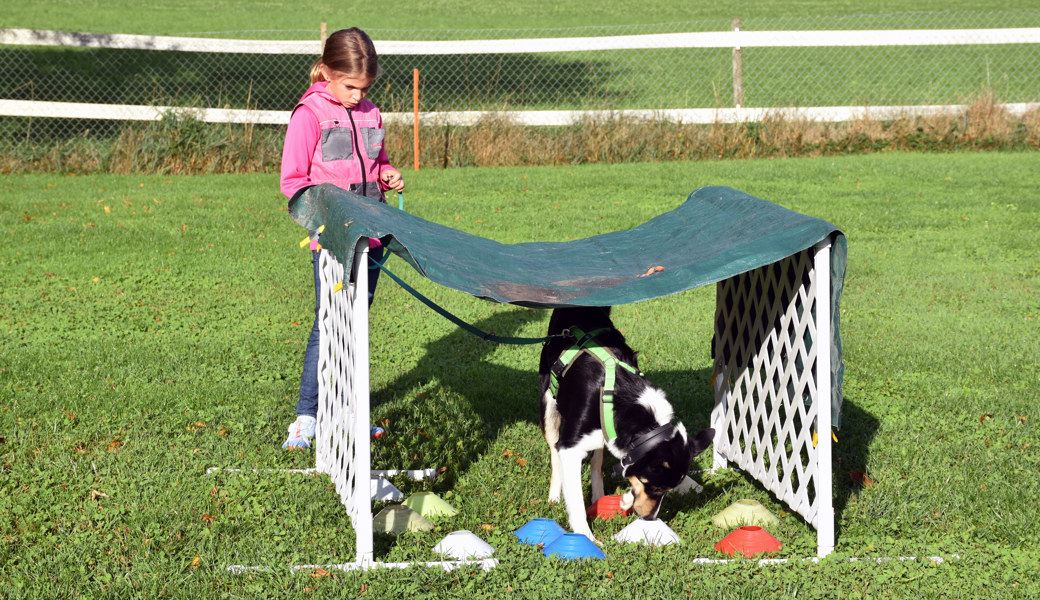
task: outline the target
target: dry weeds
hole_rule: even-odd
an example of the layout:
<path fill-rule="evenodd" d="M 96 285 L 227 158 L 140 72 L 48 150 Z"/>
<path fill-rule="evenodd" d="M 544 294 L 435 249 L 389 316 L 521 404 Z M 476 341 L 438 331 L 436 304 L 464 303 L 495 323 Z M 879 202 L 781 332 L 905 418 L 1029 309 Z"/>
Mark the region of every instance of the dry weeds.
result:
<path fill-rule="evenodd" d="M 994 150 L 1040 150 L 1040 108 L 1015 116 L 992 94 L 982 94 L 962 112 L 921 116 L 905 115 L 886 120 L 863 117 L 849 122 L 823 123 L 809 120 L 792 111 L 779 111 L 753 123 L 680 124 L 661 119 L 615 116 L 584 119 L 568 127 L 528 127 L 511 120 L 507 113 L 490 113 L 471 126 L 442 125 L 421 127 L 420 167 L 512 166 L 736 159 L 834 155 L 894 151 L 923 151 L 940 152 Z M 89 172 L 177 174 L 275 172 L 279 171 L 283 128 L 240 125 L 210 125 L 187 119 L 169 119 L 156 123 L 126 125 L 114 141 L 106 143 L 79 137 L 41 147 L 20 145 L 0 150 L 0 172 Z M 413 164 L 412 125 L 389 125 L 386 147 L 395 164 L 404 169 Z"/>

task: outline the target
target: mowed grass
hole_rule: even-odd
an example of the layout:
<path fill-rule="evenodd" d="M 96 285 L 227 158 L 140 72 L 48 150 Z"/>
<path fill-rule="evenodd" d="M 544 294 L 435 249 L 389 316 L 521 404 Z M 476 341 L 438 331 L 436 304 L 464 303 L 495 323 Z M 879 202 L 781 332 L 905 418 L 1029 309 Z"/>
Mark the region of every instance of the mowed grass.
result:
<path fill-rule="evenodd" d="M 828 16 L 927 11 L 991 11 L 996 7 L 980 0 L 879 0 L 867 6 L 850 0 L 805 0 L 794 3 L 775 0 L 730 0 L 712 3 L 678 3 L 667 0 L 649 0 L 638 4 L 616 0 L 579 4 L 563 4 L 550 0 L 533 0 L 472 3 L 459 0 L 405 0 L 395 3 L 392 9 L 376 4 L 337 5 L 315 0 L 283 1 L 275 0 L 249 4 L 249 10 L 242 10 L 242 3 L 229 0 L 184 0 L 142 10 L 134 0 L 113 0 L 101 3 L 78 0 L 43 0 L 31 3 L 17 3 L 5 7 L 5 27 L 15 27 L 111 33 L 172 34 L 296 29 L 317 31 L 323 21 L 333 28 L 355 26 L 384 29 L 510 29 L 609 26 L 632 24 L 666 24 L 680 21 L 713 20 L 728 21 L 733 17 L 773 19 L 824 15 Z M 998 8 L 1007 11 L 1037 8 L 1033 0 L 1005 0 Z"/>
<path fill-rule="evenodd" d="M 384 277 L 371 315 L 373 416 L 390 434 L 373 447 L 375 468 L 446 467 L 433 483 L 394 482 L 407 493 L 431 489 L 461 510 L 431 532 L 376 539 L 379 561 L 437 560 L 431 549 L 447 532 L 467 528 L 493 544 L 501 564 L 490 572 L 426 570 L 345 573 L 326 566 L 354 560 L 354 532 L 327 478 L 281 474 L 206 474 L 207 468 L 301 468 L 313 466 L 313 454 L 280 450 L 292 412 L 313 299 L 308 256 L 297 244 L 305 233 L 288 218 L 273 175 L 174 177 L 29 175 L 0 177 L 0 597 L 605 597 L 803 597 L 1026 598 L 1040 595 L 1038 384 L 1040 380 L 1040 182 L 1035 153 L 920 155 L 890 153 L 858 157 L 566 167 L 457 169 L 407 173 L 406 209 L 422 217 L 504 242 L 571 239 L 632 227 L 676 206 L 701 185 L 728 185 L 835 224 L 849 236 L 849 261 L 841 310 L 846 365 L 844 418 L 833 464 L 838 533 L 836 555 L 818 564 L 797 560 L 815 555 L 815 531 L 739 472 L 703 476 L 705 494 L 668 498 L 662 515 L 683 544 L 657 549 L 623 546 L 609 540 L 627 521 L 595 522 L 609 559 L 581 564 L 554 561 L 516 542 L 511 532 L 535 516 L 567 521 L 562 507 L 547 505 L 548 454 L 537 428 L 537 347 L 485 344 L 437 316 Z M 643 370 L 667 391 L 688 428 L 705 426 L 711 406 L 709 345 L 715 296 L 711 287 L 615 309 L 616 320 L 640 354 Z M 723 558 L 712 546 L 726 534 L 710 525 L 710 516 L 744 496 L 762 501 L 782 520 L 774 530 L 788 564 L 694 565 L 696 557 Z M 388 267 L 458 316 L 501 335 L 541 336 L 549 313 L 481 301 L 425 282 L 397 258 Z M 863 470 L 875 485 L 854 487 L 848 471 Z M 231 574 L 228 565 L 265 566 L 271 570 Z M 917 556 L 916 561 L 843 560 Z M 291 564 L 327 567 L 293 572 Z"/>

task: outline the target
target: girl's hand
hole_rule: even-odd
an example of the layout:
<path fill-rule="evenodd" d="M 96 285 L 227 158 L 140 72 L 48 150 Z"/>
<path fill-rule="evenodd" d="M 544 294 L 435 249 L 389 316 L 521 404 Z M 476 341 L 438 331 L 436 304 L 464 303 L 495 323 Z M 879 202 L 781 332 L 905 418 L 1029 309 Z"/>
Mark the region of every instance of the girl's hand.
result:
<path fill-rule="evenodd" d="M 382 181 L 386 188 L 400 192 L 404 190 L 405 186 L 403 179 L 400 174 L 400 173 L 395 170 L 386 170 L 380 176 Z"/>

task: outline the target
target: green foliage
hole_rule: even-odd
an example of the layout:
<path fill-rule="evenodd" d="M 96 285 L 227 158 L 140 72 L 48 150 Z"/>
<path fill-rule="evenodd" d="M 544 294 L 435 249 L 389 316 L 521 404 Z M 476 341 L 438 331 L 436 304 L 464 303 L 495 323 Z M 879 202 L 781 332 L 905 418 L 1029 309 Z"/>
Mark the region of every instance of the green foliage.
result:
<path fill-rule="evenodd" d="M 424 218 L 505 242 L 576 238 L 631 227 L 672 208 L 700 185 L 728 185 L 834 223 L 848 235 L 850 252 L 841 313 L 846 362 L 846 404 L 834 465 L 838 536 L 836 556 L 816 564 L 814 530 L 738 472 L 703 476 L 705 494 L 667 498 L 662 516 L 683 540 L 680 546 L 652 549 L 619 545 L 609 540 L 628 520 L 593 523 L 609 559 L 585 564 L 559 563 L 515 542 L 511 532 L 535 516 L 567 521 L 563 507 L 547 505 L 548 455 L 537 427 L 537 347 L 496 346 L 459 331 L 384 278 L 371 314 L 373 416 L 390 434 L 373 445 L 374 468 L 446 467 L 433 483 L 394 481 L 407 493 L 432 489 L 461 511 L 431 532 L 376 539 L 379 561 L 436 561 L 432 548 L 447 532 L 468 528 L 492 544 L 501 563 L 494 570 L 342 572 L 326 566 L 354 560 L 354 532 L 326 477 L 250 472 L 205 474 L 209 467 L 275 469 L 313 467 L 313 454 L 279 449 L 292 414 L 313 299 L 309 258 L 297 245 L 304 233 L 287 218 L 275 175 L 199 176 L 7 176 L 0 178 L 0 545 L 0 598 L 45 597 L 591 597 L 1023 598 L 1040 595 L 1038 395 L 1040 355 L 1040 206 L 1035 153 L 887 154 L 851 157 L 590 166 L 431 170 L 407 174 L 406 209 Z M 643 370 L 664 388 L 689 427 L 706 424 L 711 406 L 709 351 L 714 300 L 710 287 L 616 309 L 617 322 L 641 354 Z M 710 516 L 743 497 L 756 498 L 781 518 L 774 531 L 787 564 L 694 564 L 699 557 L 725 558 L 711 548 L 725 533 L 710 525 Z M 456 315 L 501 335 L 540 336 L 547 313 L 487 303 L 430 284 L 393 258 L 389 268 Z M 858 488 L 847 474 L 862 469 L 875 484 Z M 226 570 L 235 564 L 266 567 L 239 575 Z M 326 565 L 325 570 L 289 571 L 293 565 Z"/>
<path fill-rule="evenodd" d="M 828 156 L 900 151 L 947 152 L 988 150 L 1019 151 L 1040 149 L 1040 108 L 1015 116 L 990 93 L 983 94 L 966 109 L 955 113 L 881 121 L 866 118 L 846 123 L 819 123 L 777 113 L 751 123 L 680 124 L 664 120 L 619 116 L 607 119 L 587 119 L 567 127 L 526 127 L 503 115 L 489 115 L 470 126 L 441 125 L 420 127 L 419 164 L 436 168 L 637 163 L 642 162 Z M 278 172 L 284 135 L 284 127 L 202 123 L 193 117 L 168 114 L 156 123 L 120 125 L 115 139 L 102 139 L 93 144 L 84 135 L 58 142 L 42 138 L 0 150 L 0 173 L 44 172 L 77 173 L 208 174 Z M 414 162 L 412 125 L 388 124 L 387 151 L 399 168 Z"/>

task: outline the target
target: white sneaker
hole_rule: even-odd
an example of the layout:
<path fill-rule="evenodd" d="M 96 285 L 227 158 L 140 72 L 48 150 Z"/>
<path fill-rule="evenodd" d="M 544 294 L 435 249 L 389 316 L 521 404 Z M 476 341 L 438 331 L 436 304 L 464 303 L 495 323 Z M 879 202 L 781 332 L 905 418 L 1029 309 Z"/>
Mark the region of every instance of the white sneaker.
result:
<path fill-rule="evenodd" d="M 312 441 L 315 435 L 316 421 L 315 417 L 304 415 L 299 415 L 293 423 L 288 426 L 288 438 L 283 444 L 282 449 L 310 449 Z"/>

